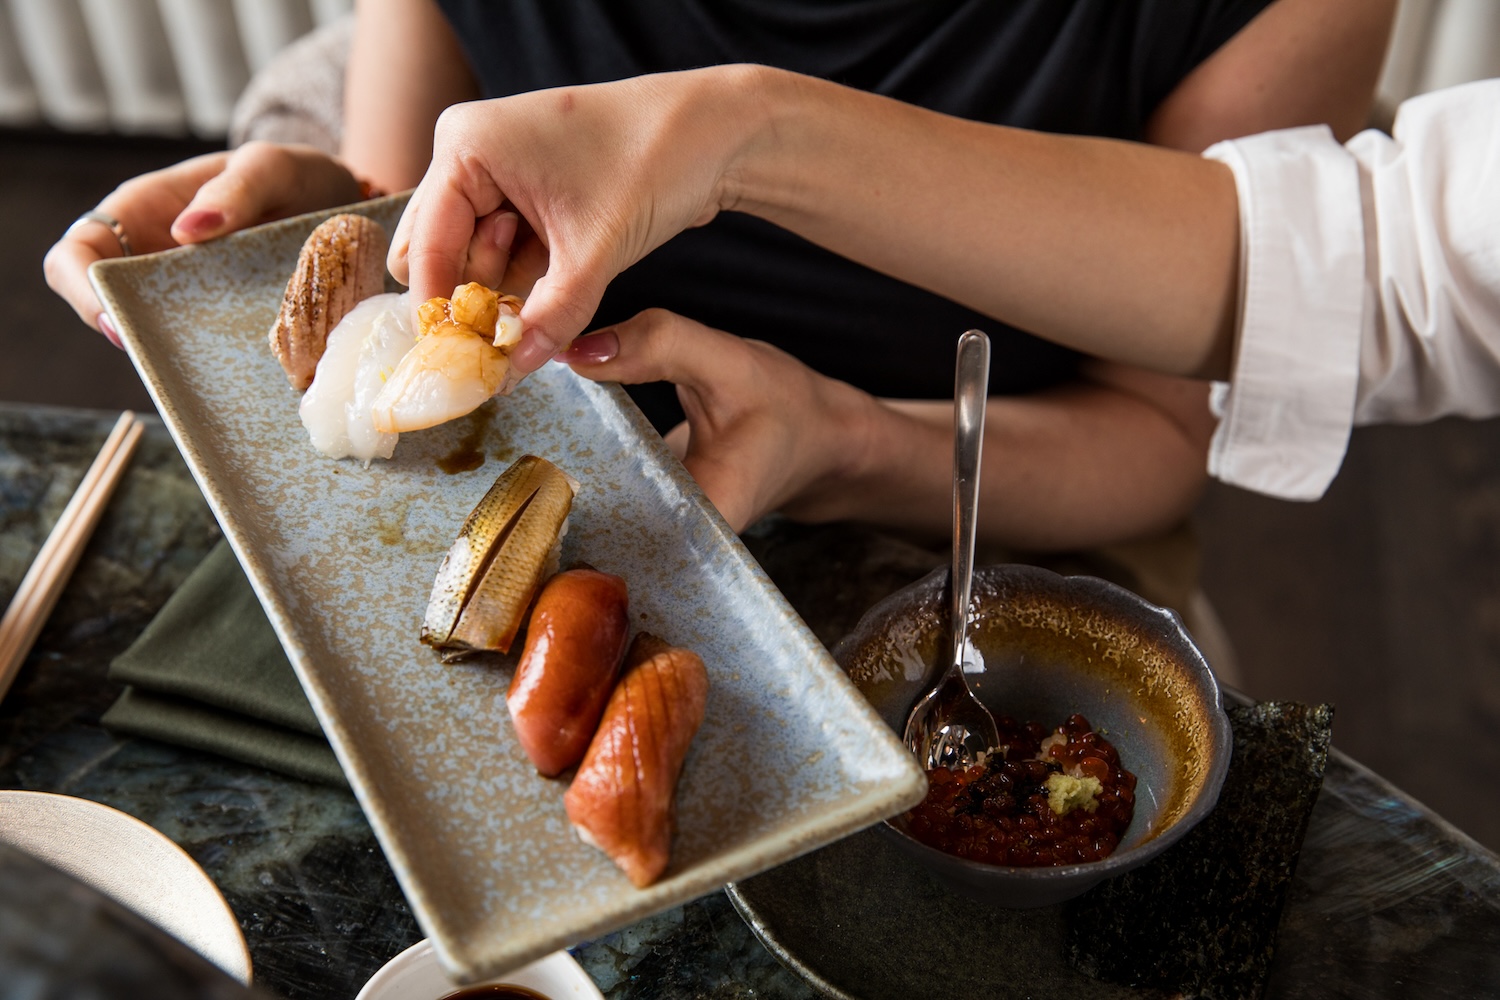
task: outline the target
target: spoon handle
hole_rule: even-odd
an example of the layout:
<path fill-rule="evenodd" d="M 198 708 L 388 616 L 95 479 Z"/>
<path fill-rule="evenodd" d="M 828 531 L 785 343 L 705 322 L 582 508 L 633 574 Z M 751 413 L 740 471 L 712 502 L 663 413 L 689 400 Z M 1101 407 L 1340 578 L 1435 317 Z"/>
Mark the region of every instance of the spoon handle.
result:
<path fill-rule="evenodd" d="M 987 336 L 978 330 L 969 330 L 958 341 L 955 392 L 954 508 L 952 578 L 950 587 L 953 603 L 952 610 L 953 664 L 961 672 L 971 590 L 981 456 L 990 360 L 990 345 Z"/>

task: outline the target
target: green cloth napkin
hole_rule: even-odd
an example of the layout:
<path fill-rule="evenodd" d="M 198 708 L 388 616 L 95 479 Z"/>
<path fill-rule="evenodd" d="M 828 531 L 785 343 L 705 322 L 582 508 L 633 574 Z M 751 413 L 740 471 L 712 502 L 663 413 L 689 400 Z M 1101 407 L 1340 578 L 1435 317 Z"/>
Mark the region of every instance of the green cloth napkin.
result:
<path fill-rule="evenodd" d="M 192 747 L 322 783 L 340 786 L 347 784 L 289 661 L 229 545 L 221 541 L 176 591 L 133 645 L 111 663 L 109 679 L 130 685 L 100 721 L 110 731 Z"/>

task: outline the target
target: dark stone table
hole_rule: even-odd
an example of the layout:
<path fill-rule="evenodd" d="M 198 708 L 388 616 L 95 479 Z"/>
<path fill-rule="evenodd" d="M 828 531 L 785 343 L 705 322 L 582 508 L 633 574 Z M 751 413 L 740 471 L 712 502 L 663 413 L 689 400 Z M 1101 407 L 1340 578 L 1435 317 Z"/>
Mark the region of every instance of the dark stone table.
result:
<path fill-rule="evenodd" d="M 98 718 L 120 692 L 105 676 L 109 660 L 128 645 L 218 538 L 218 528 L 164 430 L 154 422 L 66 592 L 0 710 L 0 787 L 56 791 L 100 801 L 137 816 L 182 845 L 221 887 L 250 944 L 258 989 L 279 997 L 348 1000 L 383 962 L 421 937 L 404 899 L 352 795 L 198 752 L 148 741 L 116 739 L 98 727 Z M 1380 996 L 1488 996 L 1500 991 L 1500 859 L 1359 765 L 1334 753 L 1283 917 L 1268 995 L 1279 997 Z M 611 1000 L 630 998 L 811 998 L 815 992 L 757 942 L 722 892 L 714 894 L 572 950 Z M 944 557 L 848 526 L 817 530 L 781 525 L 747 539 L 755 553 L 821 639 L 832 645 L 876 599 L 924 575 Z M 115 414 L 0 406 L 0 602 L 8 599 L 102 441 Z M 0 999 L 10 995 L 0 967 Z M 139 995 L 101 990 L 100 997 Z"/>

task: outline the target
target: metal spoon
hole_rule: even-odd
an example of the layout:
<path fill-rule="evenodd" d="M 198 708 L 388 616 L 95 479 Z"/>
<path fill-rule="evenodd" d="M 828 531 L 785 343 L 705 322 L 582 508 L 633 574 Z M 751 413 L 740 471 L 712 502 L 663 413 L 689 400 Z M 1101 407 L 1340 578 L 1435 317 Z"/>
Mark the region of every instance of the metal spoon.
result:
<path fill-rule="evenodd" d="M 981 451 L 989 369 L 989 339 L 980 331 L 970 330 L 958 342 L 955 390 L 954 504 L 953 563 L 950 576 L 952 652 L 950 664 L 936 685 L 914 705 L 905 727 L 904 740 L 926 770 L 943 766 L 955 771 L 978 763 L 979 755 L 1000 744 L 994 717 L 970 691 L 964 670 L 972 576 Z"/>

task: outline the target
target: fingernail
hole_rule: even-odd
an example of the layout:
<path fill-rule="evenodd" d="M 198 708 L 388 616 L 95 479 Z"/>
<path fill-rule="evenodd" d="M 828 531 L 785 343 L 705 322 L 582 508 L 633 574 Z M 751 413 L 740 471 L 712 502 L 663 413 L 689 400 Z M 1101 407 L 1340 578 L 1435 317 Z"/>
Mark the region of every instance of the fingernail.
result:
<path fill-rule="evenodd" d="M 614 359 L 619 354 L 619 338 L 613 330 L 606 329 L 575 339 L 569 349 L 555 355 L 555 360 L 570 364 L 600 364 Z"/>
<path fill-rule="evenodd" d="M 521 341 L 510 354 L 511 363 L 523 373 L 529 373 L 541 367 L 558 352 L 557 346 L 540 329 L 532 327 L 526 330 Z"/>
<path fill-rule="evenodd" d="M 502 249 L 509 249 L 514 240 L 519 222 L 519 215 L 513 212 L 504 212 L 496 217 L 489 235 L 493 246 Z"/>
<path fill-rule="evenodd" d="M 175 227 L 190 235 L 200 235 L 217 231 L 225 223 L 225 217 L 221 211 L 209 209 L 202 209 L 185 213 L 178 218 Z"/>
<path fill-rule="evenodd" d="M 96 324 L 101 332 L 116 348 L 123 349 L 123 344 L 111 318 L 107 312 L 100 312 L 96 318 Z"/>

